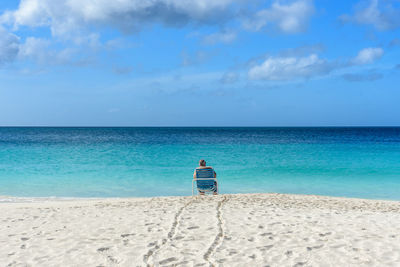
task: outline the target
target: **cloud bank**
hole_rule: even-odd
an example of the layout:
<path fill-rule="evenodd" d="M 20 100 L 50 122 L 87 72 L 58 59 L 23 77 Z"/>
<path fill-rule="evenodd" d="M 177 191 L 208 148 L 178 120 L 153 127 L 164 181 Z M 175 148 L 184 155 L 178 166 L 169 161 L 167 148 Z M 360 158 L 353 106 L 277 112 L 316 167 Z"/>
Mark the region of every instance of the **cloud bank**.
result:
<path fill-rule="evenodd" d="M 314 12 L 314 8 L 313 4 L 311 0 L 298 0 L 291 3 L 283 4 L 279 1 L 275 1 L 270 8 L 264 9 L 257 12 L 254 16 L 249 19 L 244 23 L 244 27 L 249 30 L 255 31 L 259 31 L 273 24 L 277 30 L 281 32 L 290 34 L 302 32 L 306 30 L 310 19 Z"/>
<path fill-rule="evenodd" d="M 83 0 L 62 0 L 58 1 L 50 0 L 21 0 L 20 4 L 17 10 L 5 12 L 2 17 L 2 21 L 12 24 L 15 29 L 22 26 L 33 27 L 50 27 L 51 31 L 54 36 L 68 37 L 85 27 L 93 26 L 94 27 L 113 27 L 118 29 L 123 32 L 130 33 L 138 31 L 152 23 L 160 23 L 167 26 L 178 27 L 183 26 L 189 23 L 200 24 L 210 24 L 219 23 L 229 18 L 234 7 L 234 0 L 121 0 L 117 1 L 101 0 L 81 1 Z"/>
<path fill-rule="evenodd" d="M 272 1 L 270 7 L 260 10 L 255 14 L 247 12 L 252 7 L 259 7 L 258 0 L 120 0 L 116 1 L 100 0 L 20 0 L 18 7 L 14 10 L 9 10 L 0 15 L 0 63 L 10 62 L 17 58 L 21 59 L 26 58 L 40 62 L 49 61 L 63 63 L 71 55 L 103 47 L 100 31 L 111 29 L 127 34 L 131 34 L 146 29 L 156 24 L 177 28 L 191 25 L 195 27 L 212 25 L 224 29 L 227 23 L 234 21 L 240 24 L 245 20 L 245 28 L 249 30 L 275 29 L 285 34 L 291 34 L 301 32 L 306 30 L 310 18 L 314 12 L 314 6 L 312 0 Z M 233 30 L 223 30 L 203 37 L 201 41 L 204 45 L 227 44 L 236 40 L 238 32 Z M 35 30 L 35 29 L 48 28 L 51 33 L 51 37 L 46 39 L 33 33 L 23 38 L 23 43 L 19 44 L 20 38 L 12 32 Z M 49 52 L 47 48 L 58 42 L 58 47 L 65 45 L 66 49 L 60 48 Z M 89 48 L 78 51 L 79 46 Z M 34 54 L 33 49 L 39 54 Z"/>
<path fill-rule="evenodd" d="M 392 30 L 400 27 L 400 10 L 396 4 L 396 0 L 381 1 L 375 0 L 370 0 L 369 2 L 365 1 L 361 1 L 356 7 L 354 14 L 350 15 L 346 14 L 339 17 L 340 20 L 345 23 L 353 23 L 358 24 L 371 25 L 378 30 L 384 31 L 385 30 Z"/>
<path fill-rule="evenodd" d="M 0 23 L 10 24 L 15 29 L 22 27 L 49 27 L 53 36 L 72 39 L 78 34 L 83 32 L 87 29 L 106 28 L 115 28 L 124 33 L 134 33 L 155 23 L 170 27 L 181 27 L 188 24 L 199 25 L 220 25 L 231 20 L 236 20 L 244 16 L 238 16 L 243 10 L 247 10 L 256 0 L 247 1 L 243 0 L 120 0 L 116 1 L 104 0 L 21 0 L 17 9 L 5 12 L 0 18 Z M 270 7 L 259 11 L 254 15 L 245 15 L 245 28 L 253 31 L 257 31 L 268 27 L 277 29 L 283 33 L 291 34 L 301 32 L 306 30 L 310 18 L 314 12 L 314 6 L 312 0 L 297 0 L 286 2 L 275 0 Z M 210 36 L 205 42 L 229 42 L 235 38 L 235 34 L 231 32 L 224 32 Z"/>
<path fill-rule="evenodd" d="M 310 20 L 315 12 L 314 1 L 308 0 L 272 1 L 270 6 L 252 13 L 247 12 L 255 1 L 235 0 L 121 0 L 115 1 L 103 0 L 21 0 L 17 9 L 8 11 L 0 15 L 0 64 L 11 62 L 17 58 L 31 60 L 39 63 L 62 64 L 84 64 L 89 60 L 78 46 L 85 46 L 95 50 L 102 46 L 100 34 L 95 33 L 101 29 L 115 29 L 126 34 L 135 33 L 157 23 L 167 27 L 182 27 L 189 24 L 197 26 L 212 25 L 224 30 L 203 37 L 200 41 L 205 45 L 226 44 L 235 41 L 239 30 L 227 30 L 225 22 L 234 21 L 248 31 L 274 31 L 284 34 L 294 34 L 306 31 Z M 269 57 L 247 69 L 249 79 L 282 81 L 326 75 L 338 69 L 370 64 L 381 58 L 384 52 L 382 48 L 373 47 L 363 49 L 353 58 L 348 59 L 344 62 L 322 58 L 319 54 L 323 49 L 323 45 L 316 45 L 287 50 L 273 57 Z M 381 2 L 377 0 L 372 0 L 365 4 L 359 4 L 353 15 L 342 15 L 341 21 L 362 24 L 370 24 L 380 30 L 394 29 L 400 26 L 400 13 L 392 1 Z M 20 30 L 41 28 L 49 28 L 54 39 L 44 39 L 28 35 L 22 44 L 18 35 L 11 33 Z M 182 65 L 187 66 L 204 62 L 211 56 L 209 52 L 199 51 L 190 54 L 182 50 Z M 221 79 L 221 83 L 234 83 L 239 78 L 237 74 L 227 72 Z M 129 73 L 132 69 L 115 67 L 114 72 L 119 73 Z M 345 76 L 346 81 L 355 77 Z M 61 45 L 53 45 L 60 41 Z M 395 39 L 392 46 L 396 46 Z"/>
<path fill-rule="evenodd" d="M 249 78 L 253 80 L 291 80 L 297 78 L 306 78 L 317 75 L 325 74 L 330 72 L 331 68 L 325 59 L 320 59 L 317 54 L 312 54 L 306 57 L 271 57 L 265 60 L 261 65 L 255 66 L 249 70 Z"/>
<path fill-rule="evenodd" d="M 11 33 L 10 33 L 0 26 L 0 65 L 14 60 L 18 54 L 19 50 L 20 38 L 15 35 Z"/>
<path fill-rule="evenodd" d="M 328 74 L 335 70 L 360 65 L 370 64 L 381 58 L 384 52 L 382 48 L 365 48 L 358 52 L 357 56 L 344 62 L 332 61 L 320 58 L 317 54 L 314 53 L 307 56 L 287 56 L 269 57 L 261 63 L 250 68 L 248 72 L 248 77 L 252 80 L 259 80 L 282 81 L 293 80 L 301 78 L 311 78 Z"/>

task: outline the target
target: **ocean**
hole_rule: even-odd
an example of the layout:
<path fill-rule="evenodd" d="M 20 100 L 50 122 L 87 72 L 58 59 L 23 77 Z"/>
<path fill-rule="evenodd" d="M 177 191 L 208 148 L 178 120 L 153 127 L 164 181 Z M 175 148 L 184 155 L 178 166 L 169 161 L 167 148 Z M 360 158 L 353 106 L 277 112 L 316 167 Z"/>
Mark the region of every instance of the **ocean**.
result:
<path fill-rule="evenodd" d="M 207 127 L 203 128 L 157 127 L 108 128 L 104 127 L 95 128 L 12 127 L 0 127 L 0 195 L 19 197 L 127 197 L 182 196 L 191 195 L 192 174 L 200 159 L 205 159 L 217 172 L 221 193 L 265 193 L 269 192 L 337 196 L 363 198 L 400 200 L 400 128 L 391 127 L 317 128 L 261 128 L 251 127 L 247 128 Z"/>

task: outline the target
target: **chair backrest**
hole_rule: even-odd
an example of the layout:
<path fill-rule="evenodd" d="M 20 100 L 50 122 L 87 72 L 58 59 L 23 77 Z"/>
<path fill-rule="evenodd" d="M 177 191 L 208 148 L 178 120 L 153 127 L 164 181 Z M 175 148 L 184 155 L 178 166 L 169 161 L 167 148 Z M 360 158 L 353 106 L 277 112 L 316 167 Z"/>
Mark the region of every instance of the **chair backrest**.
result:
<path fill-rule="evenodd" d="M 211 168 L 197 168 L 196 171 L 196 178 L 214 178 L 214 170 Z"/>
<path fill-rule="evenodd" d="M 211 168 L 197 168 L 196 171 L 196 178 L 214 178 L 214 170 Z M 215 181 L 210 179 L 211 180 L 197 180 L 197 188 L 203 190 L 209 191 L 215 188 Z"/>

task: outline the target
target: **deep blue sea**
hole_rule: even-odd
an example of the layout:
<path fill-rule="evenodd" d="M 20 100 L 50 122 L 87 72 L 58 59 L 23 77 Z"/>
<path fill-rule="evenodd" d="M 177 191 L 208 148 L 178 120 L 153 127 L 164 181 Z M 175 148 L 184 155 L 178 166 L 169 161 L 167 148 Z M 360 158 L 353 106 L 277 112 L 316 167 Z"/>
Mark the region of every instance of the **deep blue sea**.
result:
<path fill-rule="evenodd" d="M 0 132 L 0 195 L 23 197 L 134 197 L 148 196 L 190 195 L 193 170 L 198 164 L 199 159 L 205 159 L 209 165 L 214 167 L 218 175 L 221 193 L 256 193 L 271 192 L 321 195 L 400 200 L 400 128 L 132 128 L 17 128 L 1 127 Z"/>

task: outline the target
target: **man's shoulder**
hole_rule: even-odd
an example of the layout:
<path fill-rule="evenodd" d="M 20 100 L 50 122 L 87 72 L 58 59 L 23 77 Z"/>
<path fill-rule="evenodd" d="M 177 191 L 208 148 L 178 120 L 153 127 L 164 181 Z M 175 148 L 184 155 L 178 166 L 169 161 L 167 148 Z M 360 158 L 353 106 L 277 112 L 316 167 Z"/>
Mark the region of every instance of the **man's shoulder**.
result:
<path fill-rule="evenodd" d="M 199 166 L 201 167 L 197 167 L 196 170 L 199 169 L 213 169 L 213 167 L 211 166 Z"/>

